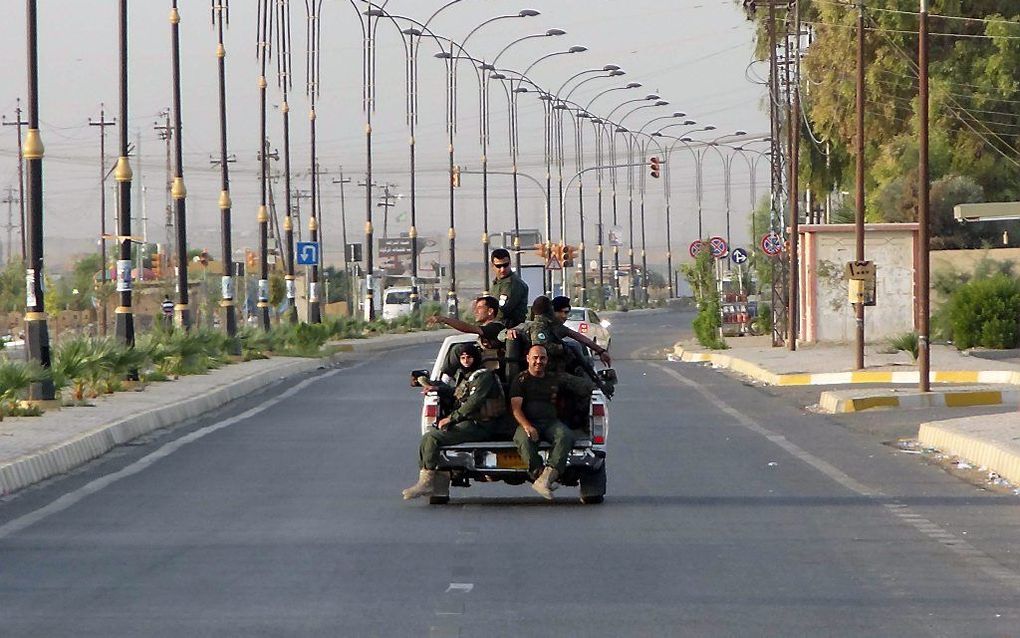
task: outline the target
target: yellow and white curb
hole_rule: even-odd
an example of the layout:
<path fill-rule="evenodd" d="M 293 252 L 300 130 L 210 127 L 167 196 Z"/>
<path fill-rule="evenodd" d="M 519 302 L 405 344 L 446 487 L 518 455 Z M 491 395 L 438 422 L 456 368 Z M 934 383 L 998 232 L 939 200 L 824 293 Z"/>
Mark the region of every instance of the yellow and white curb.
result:
<path fill-rule="evenodd" d="M 819 405 L 821 411 L 832 414 L 850 413 L 879 408 L 914 408 L 983 406 L 987 405 L 1016 404 L 1020 399 L 1020 391 L 1014 390 L 981 390 L 937 391 L 925 394 L 919 393 L 898 395 L 894 392 L 856 397 L 848 397 L 843 393 L 826 391 L 821 394 Z"/>
<path fill-rule="evenodd" d="M 710 363 L 715 367 L 726 368 L 745 375 L 765 384 L 779 386 L 842 385 L 871 383 L 880 384 L 919 384 L 919 371 L 860 371 L 854 372 L 777 374 L 747 361 L 721 353 L 688 351 L 677 343 L 674 347 L 674 358 L 686 362 L 703 362 Z M 930 383 L 941 383 L 983 385 L 1020 385 L 1020 372 L 1012 371 L 930 371 L 929 376 Z"/>
<path fill-rule="evenodd" d="M 974 466 L 986 468 L 998 474 L 1014 485 L 1020 485 L 1020 448 L 1014 436 L 1017 432 L 1017 427 L 1004 429 L 1000 423 L 983 423 L 973 418 L 963 418 L 921 424 L 919 428 L 918 441 L 924 447 L 936 449 L 943 453 L 965 459 Z"/>

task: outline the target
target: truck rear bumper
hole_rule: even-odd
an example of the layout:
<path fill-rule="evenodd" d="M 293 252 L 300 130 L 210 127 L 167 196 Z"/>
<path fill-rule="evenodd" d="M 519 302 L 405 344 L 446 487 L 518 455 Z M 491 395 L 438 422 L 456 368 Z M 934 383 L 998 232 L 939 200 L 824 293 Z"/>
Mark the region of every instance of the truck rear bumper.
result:
<path fill-rule="evenodd" d="M 467 479 L 482 481 L 504 481 L 517 484 L 524 482 L 529 479 L 527 469 L 517 453 L 516 448 L 512 442 L 500 442 L 498 443 L 470 443 L 442 448 L 440 453 L 441 459 L 439 467 L 440 471 L 450 471 L 456 484 Z M 569 485 L 575 484 L 582 473 L 599 471 L 605 462 L 605 447 L 586 444 L 573 448 L 568 456 L 566 472 L 559 482 Z M 539 445 L 539 454 L 545 460 L 551 447 L 547 442 Z"/>

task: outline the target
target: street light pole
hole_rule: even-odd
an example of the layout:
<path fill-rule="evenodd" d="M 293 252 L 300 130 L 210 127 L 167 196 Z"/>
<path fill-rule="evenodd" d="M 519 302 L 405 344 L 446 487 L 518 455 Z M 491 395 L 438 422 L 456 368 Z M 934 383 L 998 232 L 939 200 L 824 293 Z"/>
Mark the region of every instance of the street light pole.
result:
<path fill-rule="evenodd" d="M 268 161 L 267 118 L 266 73 L 270 50 L 269 43 L 271 35 L 272 15 L 270 7 L 272 0 L 259 0 L 258 41 L 258 50 L 260 61 L 260 75 L 258 79 L 260 110 L 259 158 L 260 162 L 260 203 L 257 215 L 259 230 L 259 263 L 258 300 L 257 307 L 262 328 L 267 333 L 270 329 L 269 298 L 268 245 L 268 212 L 267 208 L 268 174 Z"/>
<path fill-rule="evenodd" d="M 318 244 L 318 210 L 317 193 L 318 169 L 316 149 L 316 105 L 319 89 L 319 46 L 321 41 L 319 23 L 322 0 L 305 0 L 306 11 L 308 20 L 306 33 L 307 51 L 306 72 L 307 76 L 306 93 L 310 101 L 309 121 L 310 125 L 311 207 L 308 226 L 311 242 Z M 309 298 L 309 323 L 318 324 L 322 321 L 319 293 L 319 270 L 322 259 L 322 251 L 318 250 L 317 262 L 310 267 Z"/>
<path fill-rule="evenodd" d="M 119 212 L 118 233 L 119 250 L 117 268 L 117 290 L 120 294 L 120 302 L 115 311 L 115 334 L 118 341 L 130 347 L 134 346 L 135 334 L 132 307 L 131 254 L 131 184 L 133 176 L 128 157 L 128 25 L 127 0 L 120 0 L 119 23 L 119 50 L 120 66 L 119 73 L 120 111 L 119 120 L 120 156 L 114 172 L 114 176 L 118 189 L 118 208 Z"/>
<path fill-rule="evenodd" d="M 26 282 L 25 347 L 27 359 L 38 364 L 48 372 L 51 366 L 50 347 L 42 286 L 43 248 L 43 232 L 42 163 L 44 149 L 39 129 L 38 52 L 37 0 L 26 0 L 27 15 L 28 129 L 22 149 L 22 154 L 26 166 L 28 207 Z M 50 401 L 55 398 L 55 388 L 52 379 L 30 384 L 28 395 L 29 400 Z"/>
<path fill-rule="evenodd" d="M 292 87 L 291 25 L 289 0 L 277 0 L 278 5 L 277 18 L 278 23 L 277 34 L 277 54 L 278 86 L 282 96 L 280 108 L 283 122 L 284 220 L 284 249 L 285 281 L 287 304 L 286 316 L 288 321 L 293 324 L 298 322 L 296 298 L 293 198 L 290 147 L 289 93 Z"/>
<path fill-rule="evenodd" d="M 229 162 L 227 142 L 227 114 L 226 105 L 224 28 L 229 22 L 229 0 L 212 0 L 212 17 L 218 40 L 216 52 L 218 72 L 220 141 L 221 191 L 218 202 L 221 213 L 221 249 L 223 269 L 221 280 L 221 304 L 226 335 L 233 338 L 237 332 L 237 326 L 234 300 L 233 265 L 231 233 L 231 212 L 232 204 L 229 191 Z"/>
<path fill-rule="evenodd" d="M 174 125 L 174 138 L 175 172 L 171 194 L 174 204 L 178 266 L 177 280 L 178 292 L 178 302 L 175 308 L 175 317 L 177 325 L 186 330 L 190 329 L 191 321 L 189 305 L 187 247 L 186 230 L 186 191 L 183 174 L 182 116 L 181 107 L 180 56 L 179 24 L 180 20 L 177 0 L 172 0 L 170 18 L 172 42 L 172 101 Z M 122 244 L 121 259 L 130 260 L 130 243 L 126 240 Z M 125 199 L 122 203 L 122 224 L 124 219 L 130 219 L 130 214 L 123 214 L 129 207 L 130 199 Z M 126 157 L 126 136 L 123 143 Z"/>
<path fill-rule="evenodd" d="M 856 169 L 855 244 L 855 261 L 865 261 L 865 169 L 864 146 L 865 137 L 864 122 L 865 94 L 865 33 L 864 29 L 865 15 L 864 3 L 860 2 L 858 6 L 857 33 L 856 104 L 856 137 L 855 141 L 856 159 Z M 856 328 L 855 353 L 855 366 L 858 371 L 865 368 L 865 307 L 863 303 L 854 304 Z"/>

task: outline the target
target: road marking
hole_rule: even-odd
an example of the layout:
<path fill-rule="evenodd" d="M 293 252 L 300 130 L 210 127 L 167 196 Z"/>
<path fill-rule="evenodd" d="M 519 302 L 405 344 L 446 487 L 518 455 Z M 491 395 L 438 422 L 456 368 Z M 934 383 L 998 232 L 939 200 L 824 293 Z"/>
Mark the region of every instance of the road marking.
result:
<path fill-rule="evenodd" d="M 200 429 L 165 444 L 149 454 L 116 472 L 100 477 L 38 509 L 10 521 L 0 527 L 0 540 L 25 529 L 57 513 L 64 511 L 89 496 L 98 492 L 122 479 L 141 472 L 160 460 L 167 457 L 187 445 L 215 432 L 245 420 L 271 407 L 292 396 L 313 383 L 325 379 L 341 372 L 353 370 L 374 360 L 376 356 L 342 369 L 336 369 L 302 381 L 278 395 L 244 412 Z"/>
<path fill-rule="evenodd" d="M 474 584 L 472 583 L 450 583 L 445 593 L 455 592 L 468 593 L 473 590 Z"/>
<path fill-rule="evenodd" d="M 758 434 L 782 448 L 796 458 L 813 467 L 844 487 L 864 497 L 875 499 L 889 497 L 880 491 L 871 489 L 827 462 L 791 442 L 784 437 L 760 425 L 754 420 L 726 403 L 702 385 L 659 363 L 650 363 L 681 383 L 694 389 L 718 409 L 735 419 L 742 427 Z M 885 510 L 903 522 L 942 546 L 987 575 L 1020 592 L 1020 574 L 1004 566 L 965 540 L 916 513 L 912 512 L 909 505 L 895 501 L 890 503 L 883 503 Z"/>

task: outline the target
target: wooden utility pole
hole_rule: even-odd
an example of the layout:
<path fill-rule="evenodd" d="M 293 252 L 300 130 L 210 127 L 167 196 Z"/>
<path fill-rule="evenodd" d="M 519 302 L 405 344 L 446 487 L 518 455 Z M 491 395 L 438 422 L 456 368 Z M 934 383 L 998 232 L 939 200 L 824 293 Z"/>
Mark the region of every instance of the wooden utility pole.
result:
<path fill-rule="evenodd" d="M 105 135 L 106 127 L 116 125 L 116 120 L 106 120 L 105 115 L 105 104 L 101 103 L 101 109 L 99 121 L 94 121 L 89 117 L 89 125 L 98 127 L 100 134 L 100 244 L 101 268 L 100 279 L 101 284 L 105 286 L 108 270 L 106 236 L 107 238 L 106 219 L 106 164 Z M 105 337 L 107 333 L 108 315 L 106 299 L 102 298 L 100 305 L 100 335 Z"/>
<path fill-rule="evenodd" d="M 855 142 L 856 158 L 856 198 L 855 221 L 855 260 L 860 262 L 865 260 L 865 171 L 864 156 L 865 142 L 864 117 L 865 95 L 865 42 L 864 38 L 865 16 L 864 1 L 858 3 L 856 93 L 856 138 Z M 855 354 L 855 369 L 862 370 L 865 366 L 864 348 L 865 338 L 865 303 L 854 303 L 856 327 Z"/>
<path fill-rule="evenodd" d="M 20 216 L 19 229 L 20 227 L 21 253 L 21 258 L 23 263 L 26 257 L 25 223 L 26 223 L 24 183 L 24 165 L 22 127 L 28 125 L 28 122 L 22 119 L 22 110 L 20 104 L 20 98 L 17 97 L 15 113 L 16 114 L 15 121 L 11 122 L 6 121 L 6 116 L 3 116 L 2 126 L 17 126 L 18 154 L 18 181 Z"/>

